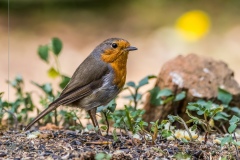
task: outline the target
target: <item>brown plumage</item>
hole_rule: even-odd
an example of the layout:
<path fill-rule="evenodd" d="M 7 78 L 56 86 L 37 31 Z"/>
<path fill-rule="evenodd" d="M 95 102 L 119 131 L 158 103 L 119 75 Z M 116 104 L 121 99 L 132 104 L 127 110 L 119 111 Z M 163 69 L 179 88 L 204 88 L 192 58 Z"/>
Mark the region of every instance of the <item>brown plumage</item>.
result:
<path fill-rule="evenodd" d="M 106 40 L 96 47 L 92 52 L 79 66 L 74 73 L 69 83 L 64 89 L 58 98 L 54 101 L 30 123 L 24 128 L 27 130 L 39 120 L 47 114 L 61 105 L 68 105 L 85 109 L 89 114 L 93 123 L 93 125 L 98 127 L 98 123 L 96 117 L 96 108 L 102 105 L 105 105 L 115 98 L 120 91 L 123 87 L 126 79 L 126 68 L 128 55 L 129 51 L 136 50 L 138 49 L 135 47 L 131 47 L 128 41 L 120 38 L 111 38 Z"/>

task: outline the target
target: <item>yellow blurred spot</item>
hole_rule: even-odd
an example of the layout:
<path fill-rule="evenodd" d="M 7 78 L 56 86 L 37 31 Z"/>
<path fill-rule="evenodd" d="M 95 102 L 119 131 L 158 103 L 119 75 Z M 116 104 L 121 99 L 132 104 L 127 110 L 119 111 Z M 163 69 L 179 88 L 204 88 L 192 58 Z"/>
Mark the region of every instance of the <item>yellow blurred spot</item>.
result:
<path fill-rule="evenodd" d="M 210 19 L 208 15 L 204 12 L 199 10 L 195 10 L 184 13 L 182 16 L 181 15 L 178 19 L 176 23 L 176 28 L 184 39 L 188 41 L 196 41 L 200 39 L 206 35 L 209 31 L 210 27 Z"/>
<path fill-rule="evenodd" d="M 56 78 L 60 75 L 59 72 L 52 67 L 48 70 L 48 75 L 49 77 L 54 79 L 55 78 Z"/>

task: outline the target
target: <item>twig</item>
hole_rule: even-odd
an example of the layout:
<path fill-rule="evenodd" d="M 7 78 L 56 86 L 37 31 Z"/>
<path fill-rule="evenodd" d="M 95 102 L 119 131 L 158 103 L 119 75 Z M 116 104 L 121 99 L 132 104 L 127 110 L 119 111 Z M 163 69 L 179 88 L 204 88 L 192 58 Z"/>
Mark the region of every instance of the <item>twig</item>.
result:
<path fill-rule="evenodd" d="M 57 109 L 55 109 L 54 112 L 55 125 L 58 125 L 57 118 Z"/>
<path fill-rule="evenodd" d="M 92 142 L 86 142 L 86 144 L 92 144 L 101 145 L 112 144 L 112 142 L 110 141 L 96 141 Z"/>
<path fill-rule="evenodd" d="M 206 132 L 204 137 L 204 141 L 206 145 L 208 138 L 208 132 Z"/>

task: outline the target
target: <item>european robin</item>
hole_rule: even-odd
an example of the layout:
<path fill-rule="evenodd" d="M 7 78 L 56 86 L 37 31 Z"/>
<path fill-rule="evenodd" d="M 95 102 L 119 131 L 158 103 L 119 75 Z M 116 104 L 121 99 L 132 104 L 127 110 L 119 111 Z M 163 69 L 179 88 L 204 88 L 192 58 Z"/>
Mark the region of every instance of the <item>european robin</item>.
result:
<path fill-rule="evenodd" d="M 137 47 L 130 46 L 129 42 L 123 39 L 119 38 L 111 38 L 104 41 L 93 50 L 90 54 L 79 66 L 74 73 L 66 87 L 64 88 L 59 97 L 55 100 L 30 123 L 26 126 L 25 130 L 27 130 L 33 125 L 47 114 L 61 105 L 65 105 L 82 108 L 86 110 L 89 114 L 92 121 L 94 127 L 99 127 L 96 117 L 96 111 L 97 107 L 108 104 L 111 100 L 115 98 L 122 89 L 125 83 L 126 77 L 126 68 L 128 55 L 129 51 L 137 50 Z"/>

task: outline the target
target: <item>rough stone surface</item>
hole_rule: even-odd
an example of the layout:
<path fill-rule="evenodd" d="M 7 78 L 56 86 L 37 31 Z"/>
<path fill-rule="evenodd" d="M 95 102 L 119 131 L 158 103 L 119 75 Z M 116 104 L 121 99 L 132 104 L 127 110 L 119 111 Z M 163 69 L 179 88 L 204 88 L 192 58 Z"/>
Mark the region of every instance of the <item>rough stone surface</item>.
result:
<path fill-rule="evenodd" d="M 216 100 L 217 95 L 218 87 L 222 88 L 230 92 L 233 96 L 233 101 L 230 103 L 235 106 L 240 106 L 240 87 L 234 78 L 234 72 L 228 68 L 227 64 L 221 61 L 218 61 L 208 58 L 199 57 L 198 55 L 194 54 L 190 54 L 186 56 L 181 55 L 171 60 L 164 64 L 157 79 L 155 86 L 159 86 L 161 88 L 166 88 L 173 89 L 174 93 L 178 93 L 184 90 L 187 92 L 186 97 L 183 101 L 162 106 L 155 106 L 150 103 L 150 95 L 148 95 L 147 101 L 144 107 L 146 111 L 144 118 L 147 122 L 152 121 L 159 119 L 166 119 L 168 114 L 176 114 L 181 116 L 185 119 L 187 119 L 187 115 L 185 113 L 188 102 L 192 102 L 199 99 L 212 100 Z"/>

